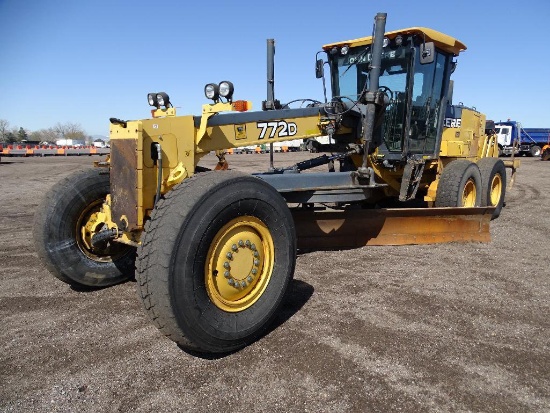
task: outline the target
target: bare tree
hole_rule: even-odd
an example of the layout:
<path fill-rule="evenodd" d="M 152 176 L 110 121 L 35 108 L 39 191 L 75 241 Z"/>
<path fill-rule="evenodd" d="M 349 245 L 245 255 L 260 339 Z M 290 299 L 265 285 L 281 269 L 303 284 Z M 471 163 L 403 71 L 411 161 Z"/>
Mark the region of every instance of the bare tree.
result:
<path fill-rule="evenodd" d="M 58 135 L 62 139 L 72 139 L 83 140 L 86 138 L 86 134 L 82 128 L 80 124 L 68 122 L 63 124 L 57 123 L 53 128 Z"/>
<path fill-rule="evenodd" d="M 9 123 L 8 121 L 4 119 L 0 119 L 0 142 L 6 142 L 8 137 L 8 135 L 11 131 L 9 127 Z"/>
<path fill-rule="evenodd" d="M 30 139 L 35 141 L 55 143 L 58 138 L 59 140 L 59 136 L 55 129 L 52 126 L 51 128 L 43 129 L 30 133 Z"/>

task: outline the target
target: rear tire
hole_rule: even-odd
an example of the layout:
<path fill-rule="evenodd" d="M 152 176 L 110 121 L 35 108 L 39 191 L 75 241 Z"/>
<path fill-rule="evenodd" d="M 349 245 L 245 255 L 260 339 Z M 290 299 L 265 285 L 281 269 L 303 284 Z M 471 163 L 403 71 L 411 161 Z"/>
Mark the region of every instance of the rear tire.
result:
<path fill-rule="evenodd" d="M 480 171 L 477 165 L 467 160 L 453 160 L 444 168 L 439 181 L 436 194 L 435 207 L 476 207 L 481 205 L 481 195 L 482 181 Z"/>
<path fill-rule="evenodd" d="M 233 351 L 257 339 L 267 328 L 280 306 L 294 271 L 296 256 L 296 238 L 293 220 L 285 201 L 273 187 L 257 178 L 234 171 L 212 171 L 193 176 L 168 193 L 164 199 L 160 200 L 152 214 L 138 251 L 137 276 L 142 302 L 146 311 L 154 323 L 164 334 L 187 350 L 220 353 Z"/>
<path fill-rule="evenodd" d="M 481 206 L 495 206 L 496 208 L 491 219 L 497 218 L 500 214 L 504 204 L 506 188 L 506 169 L 504 163 L 496 158 L 491 158 L 489 157 L 480 159 L 477 163 L 480 170 L 482 181 Z"/>
<path fill-rule="evenodd" d="M 109 173 L 101 168 L 94 168 L 72 174 L 56 184 L 47 192 L 35 215 L 33 236 L 38 256 L 51 273 L 60 280 L 73 286 L 102 287 L 110 286 L 124 281 L 134 276 L 135 248 L 119 243 L 106 244 L 103 249 L 88 249 L 82 241 L 81 229 L 87 219 L 99 210 L 103 201 L 110 190 Z"/>

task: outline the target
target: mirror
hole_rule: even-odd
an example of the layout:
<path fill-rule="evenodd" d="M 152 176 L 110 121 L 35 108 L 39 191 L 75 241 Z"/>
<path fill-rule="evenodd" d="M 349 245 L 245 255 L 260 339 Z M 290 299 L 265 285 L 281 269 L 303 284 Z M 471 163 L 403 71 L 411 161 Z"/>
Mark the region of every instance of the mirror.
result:
<path fill-rule="evenodd" d="M 433 62 L 435 57 L 435 47 L 433 42 L 427 42 L 420 45 L 420 63 L 423 64 L 428 64 Z"/>
<path fill-rule="evenodd" d="M 324 75 L 324 60 L 322 59 L 318 59 L 316 62 L 316 68 L 315 66 L 316 74 L 316 78 L 322 78 Z"/>

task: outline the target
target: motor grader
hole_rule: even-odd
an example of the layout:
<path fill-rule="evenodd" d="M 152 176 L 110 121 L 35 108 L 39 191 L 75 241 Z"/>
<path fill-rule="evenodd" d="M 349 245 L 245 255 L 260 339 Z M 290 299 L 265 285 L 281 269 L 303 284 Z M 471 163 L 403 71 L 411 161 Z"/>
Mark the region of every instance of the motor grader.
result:
<path fill-rule="evenodd" d="M 186 349 L 225 353 L 242 347 L 261 336 L 280 307 L 293 275 L 298 248 L 339 248 L 375 244 L 391 245 L 456 241 L 489 241 L 489 221 L 500 214 L 506 189 L 506 166 L 499 158 L 495 135 L 485 133 L 486 117 L 474 109 L 451 103 L 452 83 L 450 79 L 459 53 L 467 48 L 460 41 L 431 29 L 415 27 L 385 33 L 386 14 L 380 13 L 375 16 L 373 36 L 325 45 L 317 55 L 315 70 L 325 89 L 325 101 L 307 100 L 297 109 L 274 99 L 273 74 L 274 41 L 268 41 L 268 92 L 261 111 L 250 111 L 250 102 L 233 100 L 234 86 L 227 81 L 205 85 L 205 96 L 213 102 L 203 105 L 201 116 L 178 116 L 166 92 L 148 94 L 152 118 L 130 121 L 112 118 L 110 129 L 111 156 L 104 162 L 96 162 L 97 167 L 69 176 L 48 192 L 35 217 L 35 241 L 39 256 L 56 278 L 75 286 L 103 287 L 121 282 L 135 275 L 144 309 L 161 332 Z M 224 153 L 229 149 L 292 140 L 304 140 L 323 136 L 329 138 L 328 153 L 282 168 L 269 167 L 253 175 L 229 169 Z M 199 164 L 202 157 L 214 151 L 220 160 L 213 171 Z M 325 84 L 328 79 L 332 95 L 328 99 Z M 325 165 L 326 172 L 306 171 Z"/>

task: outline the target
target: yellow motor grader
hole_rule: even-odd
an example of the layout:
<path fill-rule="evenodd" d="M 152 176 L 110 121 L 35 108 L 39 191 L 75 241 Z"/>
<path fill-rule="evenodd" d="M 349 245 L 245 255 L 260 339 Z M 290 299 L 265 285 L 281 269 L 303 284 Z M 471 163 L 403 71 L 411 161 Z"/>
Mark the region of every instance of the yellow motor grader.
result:
<path fill-rule="evenodd" d="M 178 116 L 166 92 L 148 94 L 152 118 L 132 121 L 111 118 L 111 158 L 86 171 L 69 176 L 50 190 L 35 216 L 35 240 L 39 256 L 54 276 L 71 285 L 102 287 L 121 282 L 135 275 L 143 304 L 151 319 L 165 335 L 187 349 L 211 352 L 228 352 L 239 348 L 261 336 L 278 310 L 294 272 L 297 248 L 339 248 L 375 244 L 391 245 L 459 241 L 489 241 L 489 221 L 501 214 L 506 188 L 506 166 L 498 157 L 496 135 L 486 132 L 486 117 L 474 109 L 451 104 L 452 76 L 459 53 L 467 48 L 459 40 L 430 29 L 416 27 L 385 33 L 386 14 L 380 13 L 375 16 L 373 36 L 325 45 L 317 55 L 315 70 L 325 89 L 324 101 L 307 100 L 297 109 L 274 99 L 273 59 L 275 42 L 268 40 L 268 92 L 261 111 L 250 111 L 250 102 L 234 100 L 232 82 L 205 85 L 205 96 L 213 102 L 203 106 L 201 116 Z M 305 140 L 328 136 L 328 143 L 321 148 L 328 153 L 282 168 L 269 167 L 253 175 L 230 170 L 223 153 L 229 149 L 292 140 Z M 213 171 L 199 164 L 202 158 L 214 150 L 220 160 Z M 325 165 L 326 172 L 307 171 Z M 331 97 L 327 99 L 326 80 L 330 83 Z"/>

